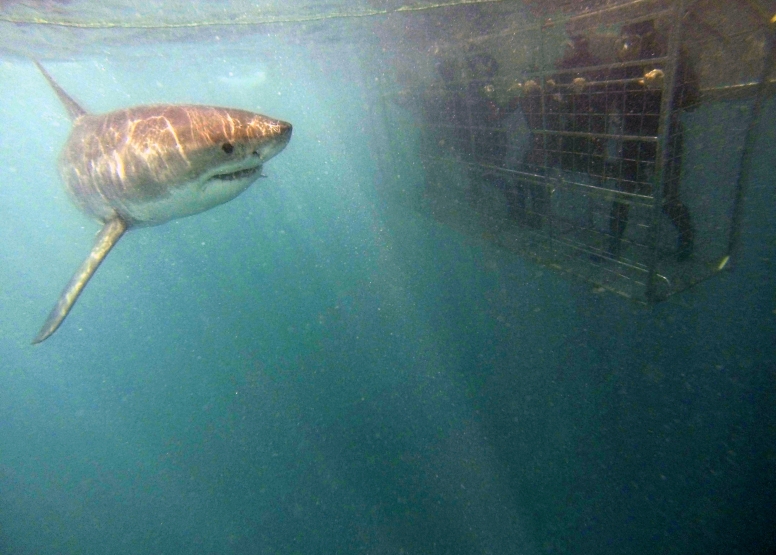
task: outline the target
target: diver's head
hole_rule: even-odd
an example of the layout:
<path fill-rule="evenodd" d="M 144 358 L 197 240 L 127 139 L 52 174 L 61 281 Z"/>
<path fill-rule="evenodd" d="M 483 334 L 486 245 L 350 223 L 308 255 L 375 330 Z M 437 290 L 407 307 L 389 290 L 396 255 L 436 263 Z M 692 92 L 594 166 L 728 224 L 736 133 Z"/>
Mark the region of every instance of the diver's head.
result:
<path fill-rule="evenodd" d="M 621 34 L 639 35 L 643 37 L 655 33 L 655 29 L 654 20 L 650 19 L 648 20 L 640 21 L 623 25 L 621 30 Z"/>
<path fill-rule="evenodd" d="M 654 20 L 647 20 L 628 24 L 623 26 L 616 47 L 617 58 L 623 62 L 641 59 L 646 53 L 645 44 L 653 39 L 655 33 Z"/>
<path fill-rule="evenodd" d="M 616 52 L 618 60 L 622 62 L 637 60 L 641 57 L 641 50 L 642 40 L 640 36 L 636 35 L 629 35 L 621 35 L 616 44 Z"/>
<path fill-rule="evenodd" d="M 499 67 L 498 63 L 492 55 L 485 53 L 480 53 L 473 56 L 468 59 L 468 64 L 472 79 L 476 81 L 492 81 L 498 73 Z"/>
<path fill-rule="evenodd" d="M 567 42 L 567 47 L 575 52 L 585 52 L 589 50 L 589 39 L 587 36 L 580 34 L 570 36 Z"/>

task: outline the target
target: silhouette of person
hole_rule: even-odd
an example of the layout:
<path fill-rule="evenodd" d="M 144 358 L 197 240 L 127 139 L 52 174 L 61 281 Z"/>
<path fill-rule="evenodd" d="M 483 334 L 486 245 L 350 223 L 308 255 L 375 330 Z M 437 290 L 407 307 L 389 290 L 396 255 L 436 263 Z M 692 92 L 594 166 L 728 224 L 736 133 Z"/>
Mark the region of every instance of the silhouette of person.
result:
<path fill-rule="evenodd" d="M 567 170 L 587 173 L 601 177 L 603 170 L 603 141 L 594 135 L 605 133 L 606 90 L 594 84 L 604 79 L 605 75 L 601 70 L 586 70 L 585 68 L 601 65 L 602 61 L 590 52 L 588 37 L 579 34 L 570 36 L 563 58 L 555 65 L 560 71 L 556 78 L 557 83 L 563 86 L 563 111 L 565 115 L 564 130 L 587 135 L 563 136 L 560 147 L 562 168 Z"/>
<path fill-rule="evenodd" d="M 649 20 L 623 26 L 618 44 L 618 58 L 624 62 L 644 60 L 643 64 L 629 65 L 612 71 L 610 79 L 626 80 L 626 84 L 611 88 L 607 93 L 607 109 L 610 121 L 618 121 L 624 136 L 657 136 L 659 131 L 663 71 L 650 60 L 667 55 L 666 39 L 656 32 L 653 21 Z M 678 233 L 677 245 L 678 259 L 682 261 L 689 258 L 694 248 L 694 233 L 689 210 L 680 200 L 679 190 L 683 144 L 683 131 L 680 119 L 681 110 L 691 109 L 698 101 L 699 93 L 697 77 L 681 51 L 677 65 L 668 134 L 668 160 L 664 172 L 664 184 L 662 210 L 671 220 Z M 644 140 L 623 139 L 613 153 L 610 144 L 607 174 L 617 178 L 619 190 L 632 193 L 651 194 L 650 180 L 654 172 L 658 154 L 656 142 Z M 621 241 L 627 227 L 630 204 L 614 201 L 611 208 L 609 253 L 613 257 L 620 257 Z"/>

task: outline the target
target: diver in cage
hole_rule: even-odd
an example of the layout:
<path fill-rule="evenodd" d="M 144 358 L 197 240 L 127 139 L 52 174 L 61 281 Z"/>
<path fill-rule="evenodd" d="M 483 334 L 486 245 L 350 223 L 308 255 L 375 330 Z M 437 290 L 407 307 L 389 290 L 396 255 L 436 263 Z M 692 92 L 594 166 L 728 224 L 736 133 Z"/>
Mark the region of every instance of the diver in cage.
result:
<path fill-rule="evenodd" d="M 572 135 L 561 135 L 560 141 L 561 167 L 565 170 L 584 173 L 600 178 L 603 174 L 604 142 L 600 135 L 605 134 L 606 90 L 597 84 L 605 79 L 605 73 L 600 69 L 585 69 L 602 64 L 601 60 L 591 52 L 588 37 L 581 34 L 573 34 L 569 37 L 563 57 L 555 66 L 559 70 L 555 80 L 562 90 L 564 119 L 562 131 L 575 133 Z"/>
<path fill-rule="evenodd" d="M 467 85 L 465 99 L 468 115 L 468 128 L 470 144 L 470 151 L 473 162 L 484 168 L 483 176 L 487 179 L 494 177 L 493 172 L 486 167 L 500 166 L 504 160 L 506 142 L 503 130 L 499 125 L 499 121 L 504 117 L 504 111 L 495 98 L 495 82 L 499 69 L 498 63 L 492 55 L 485 53 L 478 53 L 468 58 L 469 81 Z"/>
<path fill-rule="evenodd" d="M 543 225 L 543 221 L 550 209 L 550 199 L 549 190 L 543 180 L 549 170 L 560 166 L 560 137 L 555 134 L 542 133 L 546 129 L 558 132 L 562 127 L 562 98 L 554 81 L 550 79 L 545 81 L 544 88 L 533 79 L 529 79 L 521 87 L 521 94 L 509 103 L 516 106 L 515 114 L 521 114 L 527 125 L 528 134 L 525 149 L 510 149 L 507 158 L 510 168 L 514 169 L 519 168 L 534 176 L 534 179 L 516 178 L 512 187 L 513 195 L 510 206 L 511 216 L 520 224 L 539 230 Z M 510 144 L 515 143 L 522 147 L 522 143 L 515 140 L 520 138 L 519 134 L 511 137 Z M 530 195 L 531 209 L 528 209 L 527 201 Z"/>
<path fill-rule="evenodd" d="M 541 228 L 549 209 L 549 195 L 545 184 L 540 181 L 547 165 L 552 165 L 551 158 L 557 158 L 557 138 L 534 132 L 543 128 L 541 87 L 534 81 L 528 81 L 524 84 L 516 83 L 504 92 L 512 97 L 501 103 L 496 101 L 495 79 L 498 75 L 498 63 L 488 54 L 477 54 L 469 59 L 470 80 L 468 100 L 471 120 L 471 139 L 473 160 L 478 166 L 472 173 L 473 178 L 497 188 L 506 196 L 507 217 L 522 227 Z M 550 86 L 545 91 L 545 111 L 557 119 L 559 115 L 558 102 L 551 99 L 557 97 L 557 91 Z M 526 173 L 533 173 L 536 179 L 531 179 Z"/>
<path fill-rule="evenodd" d="M 624 25 L 617 43 L 617 58 L 622 62 L 645 61 L 611 70 L 609 80 L 619 80 L 624 83 L 610 86 L 607 90 L 607 132 L 614 135 L 658 137 L 664 71 L 651 59 L 667 56 L 667 41 L 657 32 L 652 19 Z M 667 164 L 663 171 L 663 191 L 662 210 L 671 220 L 677 231 L 677 257 L 682 262 L 691 256 L 694 246 L 694 233 L 689 210 L 680 200 L 680 179 L 683 144 L 683 129 L 680 121 L 682 110 L 692 110 L 699 100 L 698 80 L 684 53 L 680 50 L 669 119 Z M 606 146 L 606 176 L 616 179 L 619 191 L 648 195 L 654 193 L 651 183 L 657 161 L 658 152 L 656 142 L 648 140 L 624 138 L 620 140 L 609 140 Z M 620 257 L 622 238 L 627 228 L 630 204 L 620 201 L 613 201 L 610 217 L 610 237 L 608 251 L 613 258 Z"/>
<path fill-rule="evenodd" d="M 438 63 L 436 68 L 441 80 L 438 86 L 429 87 L 423 106 L 424 119 L 426 124 L 434 128 L 435 145 L 450 154 L 460 156 L 466 151 L 468 144 L 467 134 L 468 120 L 465 98 L 466 92 L 464 74 L 458 61 L 454 58 L 448 58 Z"/>
<path fill-rule="evenodd" d="M 443 167 L 438 163 L 439 159 L 459 158 L 464 156 L 468 144 L 466 120 L 468 121 L 465 102 L 465 72 L 459 60 L 454 57 L 448 57 L 437 62 L 435 68 L 439 77 L 424 88 L 420 94 L 406 94 L 401 97 L 404 106 L 416 109 L 421 120 L 420 131 L 420 157 L 425 176 L 423 187 L 423 194 L 433 194 L 444 187 L 448 177 Z"/>
<path fill-rule="evenodd" d="M 467 65 L 469 79 L 465 95 L 468 120 L 468 161 L 472 164 L 470 174 L 473 184 L 473 192 L 477 197 L 481 192 L 480 186 L 488 185 L 506 194 L 508 211 L 512 214 L 514 180 L 508 173 L 503 171 L 508 148 L 508 132 L 503 122 L 514 109 L 514 106 L 504 106 L 497 101 L 496 80 L 500 67 L 493 56 L 487 53 L 477 53 L 468 58 Z"/>

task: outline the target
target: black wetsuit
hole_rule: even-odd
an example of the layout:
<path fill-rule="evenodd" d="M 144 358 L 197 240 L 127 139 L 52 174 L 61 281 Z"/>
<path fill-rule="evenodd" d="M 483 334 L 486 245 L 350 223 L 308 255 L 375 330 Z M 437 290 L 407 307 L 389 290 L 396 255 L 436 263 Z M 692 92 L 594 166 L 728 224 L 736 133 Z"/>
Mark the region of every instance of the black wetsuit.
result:
<path fill-rule="evenodd" d="M 657 137 L 659 129 L 662 89 L 651 89 L 637 82 L 649 71 L 662 68 L 648 60 L 666 55 L 666 45 L 663 38 L 654 33 L 643 40 L 640 57 L 645 63 L 618 69 L 611 72 L 610 79 L 628 79 L 626 84 L 613 86 L 607 92 L 607 110 L 610 115 L 617 114 L 621 117 L 621 131 L 624 135 Z M 668 163 L 664 169 L 663 212 L 670 218 L 678 233 L 678 251 L 680 259 L 685 259 L 693 252 L 694 234 L 689 210 L 679 199 L 681 164 L 683 145 L 683 131 L 680 119 L 681 110 L 689 108 L 697 103 L 699 95 L 697 78 L 681 54 L 677 66 L 668 135 Z M 607 175 L 617 178 L 619 190 L 630 193 L 652 194 L 651 178 L 654 173 L 657 159 L 657 143 L 645 140 L 623 140 L 616 159 L 607 161 Z M 612 206 L 610 224 L 611 240 L 609 250 L 614 257 L 619 256 L 621 240 L 627 227 L 630 204 L 615 201 Z"/>
<path fill-rule="evenodd" d="M 469 148 L 468 131 L 468 115 L 464 96 L 458 88 L 451 84 L 444 82 L 444 86 L 432 91 L 424 103 L 424 121 L 435 130 L 432 134 L 434 145 L 449 154 L 463 156 Z"/>
<path fill-rule="evenodd" d="M 563 58 L 556 66 L 558 70 L 570 70 L 558 73 L 556 81 L 562 85 L 564 121 L 564 131 L 586 134 L 583 136 L 562 136 L 560 147 L 561 153 L 561 162 L 563 169 L 592 175 L 602 177 L 605 142 L 597 136 L 605 132 L 606 122 L 606 89 L 595 84 L 605 79 L 605 74 L 600 70 L 586 70 L 582 68 L 601 65 L 601 61 L 585 47 L 580 46 L 570 55 Z M 573 88 L 572 83 L 577 78 L 585 79 L 585 84 L 579 89 Z"/>
<path fill-rule="evenodd" d="M 560 136 L 542 131 L 559 131 L 563 128 L 562 117 L 562 105 L 557 90 L 549 84 L 545 84 L 544 95 L 538 86 L 526 92 L 519 102 L 519 107 L 523 112 L 528 126 L 532 132 L 531 145 L 523 160 L 524 170 L 538 176 L 545 176 L 548 169 L 560 166 L 560 157 L 562 140 Z M 515 189 L 515 198 L 514 205 L 518 222 L 527 224 L 529 227 L 538 228 L 542 227 L 542 220 L 550 211 L 550 197 L 546 186 L 538 183 L 532 179 L 526 183 L 518 183 Z M 528 192 L 530 193 L 532 204 L 532 211 L 526 210 Z"/>

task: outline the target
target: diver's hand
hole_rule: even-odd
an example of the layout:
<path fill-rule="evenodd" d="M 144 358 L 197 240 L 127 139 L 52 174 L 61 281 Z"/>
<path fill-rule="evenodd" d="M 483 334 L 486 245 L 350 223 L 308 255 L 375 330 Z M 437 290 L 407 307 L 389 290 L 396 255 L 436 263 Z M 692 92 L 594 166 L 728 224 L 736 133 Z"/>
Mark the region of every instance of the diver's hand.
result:
<path fill-rule="evenodd" d="M 663 87 L 664 79 L 664 72 L 660 69 L 654 69 L 645 74 L 643 78 L 639 80 L 639 83 L 650 89 L 660 89 Z"/>
<path fill-rule="evenodd" d="M 519 95 L 523 90 L 523 84 L 519 81 L 515 81 L 508 87 L 507 91 L 508 93 L 517 94 Z"/>
<path fill-rule="evenodd" d="M 537 93 L 541 91 L 541 87 L 536 81 L 532 80 L 527 80 L 523 86 L 524 93 L 528 94 L 533 93 Z"/>

